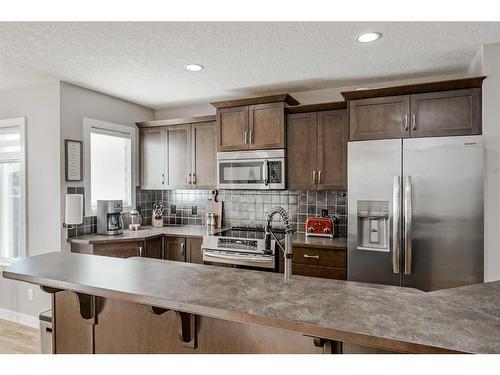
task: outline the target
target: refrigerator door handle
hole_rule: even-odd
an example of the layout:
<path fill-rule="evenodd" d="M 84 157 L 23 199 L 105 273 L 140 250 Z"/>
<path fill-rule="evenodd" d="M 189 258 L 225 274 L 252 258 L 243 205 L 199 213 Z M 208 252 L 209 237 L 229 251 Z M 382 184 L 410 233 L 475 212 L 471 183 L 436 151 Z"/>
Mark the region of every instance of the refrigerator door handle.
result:
<path fill-rule="evenodd" d="M 412 190 L 411 177 L 406 175 L 405 180 L 404 205 L 404 244 L 405 250 L 404 257 L 405 255 L 404 264 L 404 272 L 406 275 L 410 275 L 412 271 L 412 240 L 411 236 L 412 216 Z"/>
<path fill-rule="evenodd" d="M 395 176 L 393 180 L 393 210 L 392 233 L 392 257 L 393 273 L 398 274 L 400 273 L 400 207 L 401 185 L 401 180 L 400 176 Z"/>

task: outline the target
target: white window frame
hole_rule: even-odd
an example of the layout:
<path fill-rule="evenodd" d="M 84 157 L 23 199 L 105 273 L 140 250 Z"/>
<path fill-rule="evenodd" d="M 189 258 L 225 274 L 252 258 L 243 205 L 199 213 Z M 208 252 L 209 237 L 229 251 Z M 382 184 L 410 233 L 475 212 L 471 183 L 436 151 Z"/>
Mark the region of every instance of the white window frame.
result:
<path fill-rule="evenodd" d="M 91 196 L 91 175 L 90 146 L 91 132 L 94 130 L 101 134 L 112 135 L 116 135 L 116 133 L 130 137 L 131 141 L 131 202 L 130 206 L 124 206 L 122 211 L 128 212 L 135 206 L 136 200 L 137 172 L 137 143 L 136 134 L 137 132 L 135 127 L 127 126 L 84 117 L 83 119 L 84 141 L 84 170 L 85 206 L 85 216 L 96 216 L 96 209 L 91 206 L 92 197 Z"/>
<path fill-rule="evenodd" d="M 26 257 L 27 228 L 26 217 L 26 203 L 27 199 L 26 194 L 26 117 L 15 118 L 0 120 L 0 128 L 15 127 L 19 127 L 21 138 L 20 166 L 21 170 L 20 172 L 21 178 L 21 198 L 20 202 L 21 208 L 21 213 L 20 217 L 21 225 L 21 247 L 19 257 L 20 258 Z M 0 258 L 0 265 L 10 265 L 16 258 Z"/>

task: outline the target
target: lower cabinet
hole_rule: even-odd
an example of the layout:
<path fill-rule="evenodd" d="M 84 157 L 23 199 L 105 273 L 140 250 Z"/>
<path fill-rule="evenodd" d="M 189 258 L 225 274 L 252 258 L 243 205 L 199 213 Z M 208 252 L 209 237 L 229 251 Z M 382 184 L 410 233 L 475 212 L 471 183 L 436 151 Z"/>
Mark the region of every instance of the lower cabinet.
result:
<path fill-rule="evenodd" d="M 347 280 L 347 249 L 341 248 L 330 249 L 318 248 L 310 248 L 299 246 L 293 246 L 292 255 L 292 275 L 297 275 L 315 277 L 344 280 Z M 282 252 L 280 252 L 280 258 L 279 271 L 283 273 L 284 267 Z"/>
<path fill-rule="evenodd" d="M 202 247 L 202 238 L 166 237 L 162 236 L 141 241 L 118 241 L 114 242 L 112 239 L 104 243 L 87 244 L 79 243 L 71 243 L 71 252 L 80 253 L 121 258 L 138 257 L 142 257 L 203 264 Z"/>
<path fill-rule="evenodd" d="M 186 260 L 186 238 L 182 237 L 165 237 L 165 243 L 166 255 L 165 259 L 174 261 L 178 261 L 185 262 Z"/>
<path fill-rule="evenodd" d="M 192 263 L 204 264 L 203 263 L 202 242 L 202 238 L 189 238 L 186 240 L 187 244 L 187 256 L 186 261 Z"/>
<path fill-rule="evenodd" d="M 159 237 L 157 238 L 149 239 L 145 241 L 145 248 L 143 253 L 142 256 L 150 258 L 161 259 L 165 258 L 164 257 L 164 239 L 163 237 Z"/>

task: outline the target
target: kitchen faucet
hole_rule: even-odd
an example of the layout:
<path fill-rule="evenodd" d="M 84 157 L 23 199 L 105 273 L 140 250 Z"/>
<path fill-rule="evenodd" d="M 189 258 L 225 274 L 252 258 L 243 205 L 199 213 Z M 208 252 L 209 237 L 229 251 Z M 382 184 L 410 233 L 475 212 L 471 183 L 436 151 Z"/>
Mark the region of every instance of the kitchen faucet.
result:
<path fill-rule="evenodd" d="M 289 223 L 289 219 L 287 211 L 281 207 L 278 206 L 271 209 L 267 216 L 267 223 L 265 227 L 265 248 L 263 251 L 264 254 L 272 254 L 271 245 L 271 236 L 274 238 L 279 247 L 284 253 L 284 280 L 286 281 L 291 278 L 292 270 L 292 254 L 291 237 L 293 232 L 291 228 Z M 272 224 L 273 218 L 275 214 L 279 214 L 281 217 L 285 225 L 285 247 L 283 247 L 278 239 L 272 230 Z"/>

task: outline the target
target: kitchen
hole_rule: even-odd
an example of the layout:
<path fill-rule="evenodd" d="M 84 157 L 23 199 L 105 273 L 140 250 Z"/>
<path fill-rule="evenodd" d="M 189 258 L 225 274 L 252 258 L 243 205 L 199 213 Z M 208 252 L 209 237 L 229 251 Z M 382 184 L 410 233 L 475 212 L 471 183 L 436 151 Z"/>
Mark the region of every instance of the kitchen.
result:
<path fill-rule="evenodd" d="M 421 74 L 419 78 L 389 79 L 335 87 L 319 100 L 313 90 L 270 90 L 267 94 L 221 95 L 188 107 L 148 109 L 62 80 L 57 82 L 59 170 L 55 171 L 57 189 L 56 245 L 63 251 L 30 252 L 1 270 L 5 281 L 37 289 L 35 299 L 41 298 L 49 312 L 41 315 L 43 351 L 53 353 L 442 353 L 500 353 L 496 253 L 490 249 L 492 218 L 491 142 L 496 108 L 492 101 L 500 76 L 495 64 L 499 44 L 491 39 L 499 24 L 487 24 L 480 51 L 482 66 L 455 74 Z M 106 100 L 136 112 L 124 121 L 97 113 L 96 107 Z M 388 25 L 380 24 L 368 45 L 373 48 L 394 37 Z M 185 80 L 193 80 L 211 66 L 184 66 Z M 10 35 L 22 35 L 22 26 L 1 26 Z M 364 35 L 353 36 L 354 49 L 363 46 Z M 28 141 L 31 129 L 29 115 L 25 132 Z M 41 26 L 49 35 L 55 25 Z M 1 113 L 6 120 L 20 117 Z M 39 26 L 26 25 L 30 33 Z"/>

